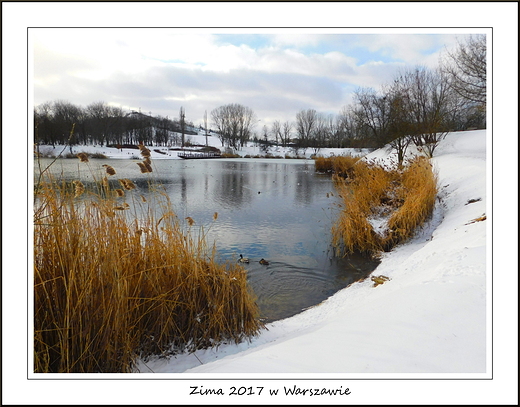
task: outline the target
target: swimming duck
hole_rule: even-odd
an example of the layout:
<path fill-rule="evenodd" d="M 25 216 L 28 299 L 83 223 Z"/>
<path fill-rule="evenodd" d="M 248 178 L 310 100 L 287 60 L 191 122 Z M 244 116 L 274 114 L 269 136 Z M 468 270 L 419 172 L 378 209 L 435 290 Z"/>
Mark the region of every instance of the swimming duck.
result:
<path fill-rule="evenodd" d="M 262 258 L 259 262 L 260 264 L 265 265 L 269 265 L 269 262 Z"/>
<path fill-rule="evenodd" d="M 240 257 L 238 261 L 242 263 L 249 263 L 249 259 L 248 258 L 244 258 L 242 254 L 240 254 Z"/>

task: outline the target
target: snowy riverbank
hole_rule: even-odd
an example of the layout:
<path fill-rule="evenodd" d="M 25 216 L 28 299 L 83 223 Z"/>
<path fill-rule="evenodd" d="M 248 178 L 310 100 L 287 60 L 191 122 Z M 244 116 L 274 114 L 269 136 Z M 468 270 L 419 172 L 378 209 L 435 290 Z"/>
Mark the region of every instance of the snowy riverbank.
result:
<path fill-rule="evenodd" d="M 263 377 L 267 374 L 291 373 L 291 377 L 299 377 L 307 373 L 323 374 L 328 377 L 336 374 L 361 375 L 368 374 L 405 376 L 414 372 L 432 378 L 444 373 L 455 377 L 487 377 L 491 359 L 487 347 L 490 340 L 488 304 L 490 300 L 489 282 L 491 278 L 487 238 L 490 234 L 486 178 L 486 131 L 450 133 L 436 151 L 433 163 L 439 175 L 439 198 L 433 218 L 413 240 L 384 255 L 382 263 L 372 275 L 385 275 L 391 280 L 375 288 L 370 279 L 355 284 L 339 292 L 320 305 L 291 318 L 268 325 L 268 329 L 250 343 L 225 346 L 165 360 L 161 359 L 139 364 L 142 373 L 227 373 L 234 377 Z M 386 150 L 377 150 L 366 158 L 390 159 Z M 486 215 L 488 220 L 473 221 Z"/>
<path fill-rule="evenodd" d="M 85 146 L 83 145 L 75 145 L 70 147 L 61 145 L 52 146 L 48 145 L 43 145 L 39 147 L 39 153 L 47 157 L 57 157 L 60 153 L 64 156 L 80 153 L 95 154 L 103 155 L 107 158 L 120 159 L 140 159 L 141 157 L 138 149 L 109 147 L 96 145 Z M 248 142 L 246 146 L 232 152 L 242 157 L 266 156 L 280 158 L 304 158 L 309 159 L 315 152 L 312 148 L 293 150 L 295 148 L 279 146 L 270 146 L 267 150 L 263 149 L 260 145 L 253 142 Z M 211 134 L 206 138 L 201 129 L 198 135 L 191 135 L 187 138 L 190 145 L 186 147 L 186 150 L 197 150 L 204 146 L 214 147 L 220 149 L 223 154 L 227 151 L 216 134 Z M 177 156 L 181 151 L 179 146 L 173 146 L 169 147 L 161 146 L 147 146 L 150 151 L 152 160 L 163 159 L 183 159 Z M 326 156 L 348 154 L 353 156 L 366 155 L 371 150 L 358 148 L 324 148 L 318 150 L 317 155 Z"/>

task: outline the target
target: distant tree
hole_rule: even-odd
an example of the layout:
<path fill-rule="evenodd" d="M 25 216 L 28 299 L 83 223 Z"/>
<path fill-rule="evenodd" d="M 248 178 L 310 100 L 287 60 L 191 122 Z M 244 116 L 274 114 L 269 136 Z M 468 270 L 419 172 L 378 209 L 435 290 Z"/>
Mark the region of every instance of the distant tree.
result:
<path fill-rule="evenodd" d="M 273 122 L 271 130 L 272 135 L 274 136 L 275 142 L 277 145 L 282 139 L 282 128 L 281 124 L 279 120 L 277 120 Z"/>
<path fill-rule="evenodd" d="M 183 148 L 185 145 L 185 132 L 186 128 L 185 117 L 185 112 L 183 107 L 181 106 L 179 114 L 179 121 L 181 133 L 181 147 Z"/>
<path fill-rule="evenodd" d="M 208 145 L 208 128 L 207 115 L 207 111 L 205 111 L 204 116 L 204 121 L 205 139 L 205 143 L 207 147 Z"/>
<path fill-rule="evenodd" d="M 72 127 L 81 119 L 81 109 L 77 106 L 67 101 L 59 100 L 53 103 L 52 108 L 52 117 L 54 125 L 53 128 L 54 136 L 59 144 L 65 145 L 66 144 L 72 145 L 77 144 L 76 132 L 71 134 Z"/>
<path fill-rule="evenodd" d="M 337 139 L 338 147 L 355 147 L 357 142 L 363 138 L 358 134 L 357 117 L 353 105 L 347 105 L 342 108 L 337 117 Z"/>
<path fill-rule="evenodd" d="M 332 114 L 329 114 L 326 118 L 326 122 L 328 137 L 328 141 L 327 146 L 333 148 L 342 148 L 342 140 L 343 136 L 339 124 L 339 117 Z"/>
<path fill-rule="evenodd" d="M 401 93 L 400 84 L 396 80 L 393 87 L 389 88 L 386 93 L 386 97 L 389 101 L 389 118 L 388 133 L 389 145 L 391 149 L 396 151 L 398 160 L 398 165 L 402 166 L 406 152 L 411 142 L 414 131 L 413 129 L 411 116 L 407 110 L 406 102 L 406 97 Z"/>
<path fill-rule="evenodd" d="M 97 142 L 102 145 L 106 144 L 122 142 L 124 130 L 123 125 L 124 115 L 123 110 L 119 107 L 109 106 L 104 102 L 100 101 L 89 104 L 86 110 L 87 114 L 88 130 L 91 135 L 93 142 Z"/>
<path fill-rule="evenodd" d="M 447 77 L 454 92 L 458 94 L 461 100 L 456 104 L 458 104 L 456 112 L 452 119 L 452 128 L 463 130 L 469 127 L 486 128 L 486 106 L 487 94 L 486 90 L 487 80 L 487 64 L 486 60 L 487 54 L 486 35 L 477 35 L 468 37 L 465 43 L 458 43 L 456 50 L 451 52 L 447 51 L 443 57 L 440 65 L 443 72 Z"/>
<path fill-rule="evenodd" d="M 223 146 L 227 145 L 228 146 L 236 149 L 240 148 L 251 138 L 253 129 L 256 123 L 256 116 L 252 109 L 239 104 L 228 104 L 214 109 L 211 113 L 212 119 L 216 127 Z"/>
<path fill-rule="evenodd" d="M 475 36 L 470 36 L 465 43 L 458 43 L 458 46 L 454 52 L 447 51 L 446 56 L 441 63 L 441 68 L 448 77 L 453 88 L 460 96 L 472 102 L 482 105 L 486 104 L 487 69 L 486 62 L 487 51 L 486 42 L 486 35 L 477 35 Z"/>
<path fill-rule="evenodd" d="M 311 138 L 310 144 L 314 151 L 314 155 L 318 153 L 320 149 L 325 147 L 328 145 L 329 137 L 329 129 L 327 119 L 323 114 L 317 114 L 316 119 L 315 128 L 313 134 Z"/>
<path fill-rule="evenodd" d="M 292 128 L 293 126 L 291 122 L 287 121 L 283 123 L 281 131 L 281 141 L 283 146 L 286 147 L 289 143 L 291 139 Z"/>
<path fill-rule="evenodd" d="M 39 105 L 34 108 L 34 132 L 35 142 L 38 143 L 50 145 L 55 145 L 56 141 L 55 137 L 53 137 L 54 131 L 54 125 L 52 109 L 52 102 L 46 102 L 40 105 Z"/>
<path fill-rule="evenodd" d="M 312 142 L 314 138 L 318 119 L 318 114 L 316 110 L 312 109 L 305 110 L 301 110 L 297 113 L 296 118 L 296 126 L 297 138 L 296 142 L 299 148 L 305 149 L 311 146 Z"/>
<path fill-rule="evenodd" d="M 387 98 L 383 95 L 370 88 L 360 88 L 355 93 L 355 108 L 353 111 L 356 117 L 356 124 L 358 128 L 358 132 L 362 133 L 363 137 L 372 140 L 372 144 L 377 147 L 381 147 L 388 142 L 389 106 Z"/>
<path fill-rule="evenodd" d="M 398 110 L 407 117 L 402 119 L 402 123 L 407 123 L 413 142 L 425 152 L 427 156 L 432 157 L 435 150 L 439 143 L 446 135 L 449 130 L 449 124 L 450 110 L 455 106 L 452 102 L 453 94 L 445 74 L 440 70 L 433 70 L 423 67 L 418 67 L 405 71 L 396 78 L 392 89 L 398 97 L 402 107 Z"/>
<path fill-rule="evenodd" d="M 267 125 L 263 125 L 262 132 L 262 140 L 261 149 L 264 154 L 268 153 L 270 145 L 269 144 L 269 131 Z"/>
<path fill-rule="evenodd" d="M 169 119 L 159 116 L 155 118 L 155 145 L 165 146 L 169 143 Z"/>

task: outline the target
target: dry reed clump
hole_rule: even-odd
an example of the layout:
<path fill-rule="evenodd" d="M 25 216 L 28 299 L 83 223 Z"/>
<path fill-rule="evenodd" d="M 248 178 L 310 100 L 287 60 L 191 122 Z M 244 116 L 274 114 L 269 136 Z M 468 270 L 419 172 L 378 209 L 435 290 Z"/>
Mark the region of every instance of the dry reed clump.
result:
<path fill-rule="evenodd" d="M 352 173 L 355 164 L 359 161 L 360 157 L 354 157 L 349 155 L 340 156 L 326 157 L 319 156 L 314 159 L 315 165 L 315 171 L 325 173 L 331 173 L 343 178 L 348 178 Z"/>
<path fill-rule="evenodd" d="M 388 234 L 384 242 L 385 247 L 390 247 L 411 237 L 417 227 L 424 223 L 431 215 L 434 208 L 437 191 L 437 176 L 433 169 L 431 164 L 426 157 L 420 156 L 410 162 L 403 171 L 401 183 L 402 187 L 399 191 L 400 197 L 403 203 L 391 216 L 388 221 Z"/>
<path fill-rule="evenodd" d="M 397 244 L 411 237 L 415 231 L 433 212 L 437 190 L 437 178 L 428 160 L 422 156 L 411 161 L 406 167 L 393 169 L 376 162 L 359 161 L 354 167 L 349 180 L 334 176 L 335 186 L 342 200 L 342 209 L 332 229 L 333 244 L 339 249 L 339 253 L 351 253 L 358 252 L 374 256 L 384 250 L 389 250 Z M 375 230 L 374 226 L 377 222 L 381 230 Z"/>
<path fill-rule="evenodd" d="M 131 372 L 137 357 L 145 358 L 152 355 L 167 355 L 184 350 L 191 351 L 231 340 L 238 342 L 256 335 L 262 327 L 254 295 L 250 290 L 244 269 L 236 263 L 219 264 L 215 260 L 215 248 L 210 249 L 203 238 L 194 238 L 182 228 L 165 195 L 158 195 L 145 204 L 138 199 L 132 200 L 133 208 L 126 202 L 116 202 L 138 192 L 132 182 L 120 180 L 124 190 L 131 191 L 123 198 L 110 198 L 111 194 L 88 192 L 80 181 L 74 182 L 75 192 L 71 187 L 43 177 L 35 202 L 34 237 L 34 372 Z M 77 197 L 82 186 L 82 196 Z"/>

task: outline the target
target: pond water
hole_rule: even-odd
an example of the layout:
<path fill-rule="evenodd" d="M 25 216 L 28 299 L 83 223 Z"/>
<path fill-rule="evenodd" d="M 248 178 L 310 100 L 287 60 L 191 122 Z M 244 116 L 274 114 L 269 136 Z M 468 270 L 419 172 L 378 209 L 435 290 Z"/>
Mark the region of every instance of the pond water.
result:
<path fill-rule="evenodd" d="M 91 159 L 87 165 L 74 159 L 60 159 L 51 167 L 54 173 L 65 179 L 81 179 L 85 181 L 101 178 L 104 164 L 111 165 L 118 173 L 113 178 L 129 178 L 135 182 L 142 195 L 148 194 L 148 181 L 150 176 L 163 187 L 169 197 L 178 216 L 184 222 L 189 215 L 196 223 L 191 230 L 200 230 L 202 226 L 210 245 L 214 242 L 221 260 L 236 260 L 240 254 L 250 259 L 250 263 L 243 266 L 247 269 L 249 282 L 256 295 L 262 318 L 267 322 L 287 318 L 321 302 L 339 290 L 368 275 L 379 263 L 360 256 L 335 258 L 331 244 L 331 227 L 338 210 L 333 184 L 329 176 L 315 173 L 313 160 L 253 159 L 153 160 L 153 174 L 141 174 L 135 160 Z M 269 265 L 258 264 L 261 258 L 267 259 Z M 51 163 L 50 159 L 42 159 L 41 165 Z M 215 212 L 219 214 L 217 220 L 212 220 Z"/>

